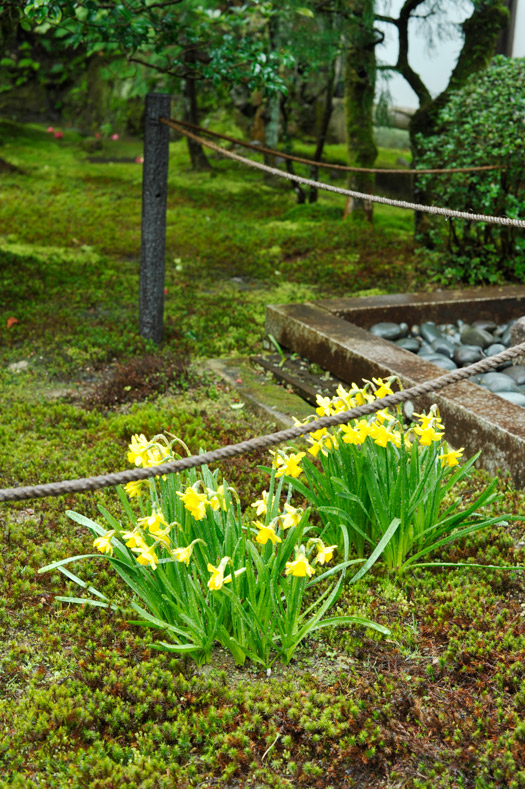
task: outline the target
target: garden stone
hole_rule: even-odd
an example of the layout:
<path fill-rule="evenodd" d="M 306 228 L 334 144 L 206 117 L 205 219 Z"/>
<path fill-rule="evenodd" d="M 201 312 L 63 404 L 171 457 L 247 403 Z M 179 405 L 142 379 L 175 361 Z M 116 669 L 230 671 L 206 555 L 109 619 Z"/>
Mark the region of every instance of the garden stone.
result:
<path fill-rule="evenodd" d="M 487 383 L 483 381 L 482 386 L 490 391 L 494 392 L 499 394 L 505 392 L 510 392 L 519 393 L 519 390 L 517 386 L 512 380 L 513 379 L 508 378 L 507 382 L 498 381 L 494 381 Z"/>
<path fill-rule="evenodd" d="M 525 317 L 521 317 L 515 322 L 513 326 L 509 326 L 509 337 L 510 345 L 514 345 L 519 344 L 525 342 Z"/>
<path fill-rule="evenodd" d="M 452 370 L 457 369 L 457 365 L 449 358 L 440 354 L 434 353 L 432 354 L 419 354 L 420 358 L 421 358 L 443 369 L 448 370 Z"/>
<path fill-rule="evenodd" d="M 462 346 L 455 350 L 452 357 L 454 361 L 460 368 L 480 361 L 483 356 L 481 348 L 474 346 Z"/>
<path fill-rule="evenodd" d="M 463 343 L 467 345 L 473 345 L 485 348 L 494 343 L 494 338 L 492 334 L 482 329 L 478 329 L 473 327 L 466 326 L 462 328 L 460 336 Z"/>
<path fill-rule="evenodd" d="M 425 322 L 420 326 L 421 336 L 430 344 L 433 340 L 444 337 L 439 328 L 432 322 Z"/>
<path fill-rule="evenodd" d="M 411 337 L 405 337 L 407 338 L 402 338 L 395 341 L 395 343 L 397 346 L 402 348 L 413 353 L 418 353 L 420 347 L 419 343 L 415 338 Z"/>
<path fill-rule="evenodd" d="M 487 357 L 493 356 L 506 350 L 506 346 L 501 343 L 494 343 L 484 350 Z"/>
<path fill-rule="evenodd" d="M 508 327 L 502 335 L 501 338 L 501 342 L 508 348 L 511 344 L 511 327 Z"/>
<path fill-rule="evenodd" d="M 484 330 L 492 334 L 497 328 L 497 324 L 490 320 L 477 320 L 472 323 L 472 327 L 476 329 Z"/>
<path fill-rule="evenodd" d="M 516 383 L 507 375 L 502 373 L 494 372 L 489 372 L 481 376 L 480 383 L 484 385 L 499 383 L 503 386 L 509 382 Z"/>
<path fill-rule="evenodd" d="M 409 332 L 409 327 L 407 323 L 402 321 L 399 325 L 399 329 L 401 330 L 402 334 L 401 336 L 404 338 L 408 336 Z"/>
<path fill-rule="evenodd" d="M 421 332 L 420 327 L 418 324 L 414 324 L 410 329 L 410 334 L 415 337 L 416 337 L 420 336 Z"/>
<path fill-rule="evenodd" d="M 399 324 L 391 322 L 380 322 L 371 327 L 370 332 L 375 335 L 387 340 L 394 341 L 402 337 L 403 335 L 402 329 L 400 328 Z"/>
<path fill-rule="evenodd" d="M 525 384 L 525 365 L 516 365 L 508 368 L 506 375 L 512 378 L 517 385 L 521 386 Z"/>
<path fill-rule="evenodd" d="M 444 337 L 438 338 L 432 341 L 431 345 L 434 351 L 439 354 L 452 358 L 456 347 L 451 341 Z"/>
<path fill-rule="evenodd" d="M 512 403 L 520 406 L 525 407 L 525 395 L 519 392 L 507 391 L 509 392 L 498 392 L 497 394 L 504 399 Z"/>

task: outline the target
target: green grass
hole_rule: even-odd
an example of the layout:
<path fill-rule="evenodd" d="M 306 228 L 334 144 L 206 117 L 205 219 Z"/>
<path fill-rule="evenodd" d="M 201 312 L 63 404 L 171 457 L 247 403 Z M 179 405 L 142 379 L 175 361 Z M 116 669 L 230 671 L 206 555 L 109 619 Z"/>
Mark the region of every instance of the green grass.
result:
<path fill-rule="evenodd" d="M 114 490 L 2 505 L 0 569 L 0 788 L 249 787 L 484 789 L 525 786 L 524 574 L 515 571 L 435 570 L 388 576 L 379 564 L 361 583 L 345 588 L 337 612 L 364 615 L 393 629 L 389 639 L 359 629 L 330 631 L 303 646 L 290 668 L 276 667 L 270 678 L 253 667 L 236 668 L 226 654 L 217 650 L 211 666 L 200 669 L 150 649 L 151 635 L 108 612 L 59 604 L 53 598 L 77 591 L 58 573 L 39 574 L 37 569 L 64 556 L 91 552 L 91 538 L 63 515 L 69 507 L 94 518 L 99 503 L 119 513 Z M 373 228 L 341 220 L 344 198 L 323 195 L 315 206 L 297 206 L 289 187 L 266 184 L 260 175 L 214 158 L 212 174 L 190 173 L 184 142 L 171 144 L 166 285 L 166 343 L 157 349 L 137 335 L 141 169 L 138 165 L 87 163 L 82 138 L 66 131 L 65 141 L 56 142 L 41 127 L 1 123 L 0 155 L 23 172 L 4 171 L 0 188 L 0 398 L 0 477 L 2 488 L 123 469 L 129 435 L 167 430 L 185 439 L 193 450 L 210 449 L 274 429 L 257 416 L 232 409 L 233 393 L 204 369 L 205 356 L 255 353 L 262 346 L 266 303 L 414 289 L 425 284 L 411 247 L 411 215 L 378 207 Z M 523 563 L 522 520 L 490 529 L 450 549 L 444 560 L 517 566 Z M 224 470 L 247 506 L 265 486 L 263 453 L 231 461 Z M 100 558 L 84 564 L 84 577 L 110 596 L 122 600 L 122 587 Z M 137 140 L 106 141 L 99 155 L 136 156 L 141 152 Z M 525 498 L 502 479 L 506 511 L 525 517 Z M 478 472 L 462 491 L 466 500 L 488 482 Z M 25 370 L 8 367 L 26 361 Z"/>

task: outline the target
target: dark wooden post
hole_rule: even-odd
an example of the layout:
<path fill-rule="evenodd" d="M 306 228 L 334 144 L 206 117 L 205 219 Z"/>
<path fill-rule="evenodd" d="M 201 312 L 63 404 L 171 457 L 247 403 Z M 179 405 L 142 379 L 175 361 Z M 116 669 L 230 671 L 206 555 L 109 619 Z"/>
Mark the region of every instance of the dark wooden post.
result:
<path fill-rule="evenodd" d="M 169 154 L 169 127 L 159 122 L 161 117 L 170 118 L 171 98 L 168 94 L 150 93 L 146 95 L 145 112 L 143 181 L 142 196 L 142 223 L 139 312 L 139 329 L 141 336 L 158 344 L 162 341 L 163 325 L 166 219 L 167 193 Z"/>

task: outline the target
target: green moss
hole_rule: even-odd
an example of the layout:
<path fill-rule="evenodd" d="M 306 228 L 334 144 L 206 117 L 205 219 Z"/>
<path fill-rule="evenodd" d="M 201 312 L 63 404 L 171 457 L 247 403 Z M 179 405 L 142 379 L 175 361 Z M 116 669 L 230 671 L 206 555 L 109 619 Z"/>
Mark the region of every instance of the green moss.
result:
<path fill-rule="evenodd" d="M 389 640 L 362 629 L 323 630 L 300 649 L 291 667 L 275 666 L 270 677 L 248 664 L 240 670 L 218 649 L 211 667 L 198 669 L 149 648 L 152 637 L 115 614 L 57 603 L 54 597 L 76 593 L 76 586 L 58 573 L 38 574 L 38 568 L 65 556 L 92 552 L 92 538 L 63 515 L 69 507 L 95 518 L 99 503 L 119 513 L 115 491 L 104 491 L 2 505 L 0 571 L 0 787 L 181 787 L 244 786 L 280 788 L 402 785 L 444 789 L 523 786 L 524 637 L 522 624 L 523 574 L 517 571 L 422 571 L 389 577 L 379 565 L 357 585 L 346 585 L 337 604 L 340 613 L 360 614 L 392 628 Z M 2 124 L 5 143 L 0 153 L 25 172 L 5 174 L 0 214 L 11 235 L 0 247 L 2 308 L 0 459 L 3 486 L 22 485 L 126 468 L 125 448 L 131 433 L 167 431 L 186 439 L 192 450 L 222 446 L 274 428 L 253 415 L 230 409 L 231 392 L 202 368 L 200 356 L 251 352 L 261 343 L 265 303 L 410 288 L 416 276 L 399 212 L 383 213 L 384 229 L 359 228 L 337 219 L 341 202 L 330 196 L 313 211 L 301 213 L 287 189 L 274 190 L 223 161 L 213 161 L 217 177 L 206 180 L 189 173 L 183 144 L 172 144 L 165 347 L 152 349 L 138 337 L 136 327 L 140 170 L 133 165 L 103 166 L 86 162 L 75 140 L 58 145 L 40 127 Z M 195 358 L 186 378 L 159 396 L 150 390 L 146 399 L 109 408 L 89 401 L 91 392 L 109 381 L 119 363 L 135 374 L 146 352 L 167 364 L 189 342 Z M 448 560 L 520 565 L 523 557 L 513 547 L 522 538 L 523 522 L 493 528 L 460 544 L 447 554 Z M 227 471 L 246 507 L 265 487 L 261 454 L 229 462 Z M 106 593 L 123 601 L 121 581 L 96 557 L 83 564 L 83 577 Z M 502 479 L 507 509 L 524 517 L 525 497 Z M 122 156 L 141 152 L 136 141 L 104 142 L 105 151 Z M 9 363 L 27 360 L 27 370 L 8 370 Z M 487 481 L 478 473 L 471 485 L 482 486 Z M 19 320 L 7 330 L 8 316 Z"/>

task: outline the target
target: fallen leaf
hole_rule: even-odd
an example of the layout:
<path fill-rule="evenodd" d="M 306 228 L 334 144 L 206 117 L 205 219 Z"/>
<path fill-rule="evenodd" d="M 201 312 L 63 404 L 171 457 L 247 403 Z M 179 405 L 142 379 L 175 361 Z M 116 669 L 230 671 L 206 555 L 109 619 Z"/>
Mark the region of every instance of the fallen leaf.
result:
<path fill-rule="evenodd" d="M 12 326 L 20 321 L 14 317 L 9 317 L 7 320 L 6 324 L 8 329 L 12 327 Z"/>
<path fill-rule="evenodd" d="M 231 406 L 230 407 L 235 410 L 241 409 L 244 407 L 244 403 L 233 403 L 229 405 Z"/>

